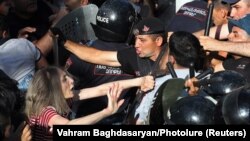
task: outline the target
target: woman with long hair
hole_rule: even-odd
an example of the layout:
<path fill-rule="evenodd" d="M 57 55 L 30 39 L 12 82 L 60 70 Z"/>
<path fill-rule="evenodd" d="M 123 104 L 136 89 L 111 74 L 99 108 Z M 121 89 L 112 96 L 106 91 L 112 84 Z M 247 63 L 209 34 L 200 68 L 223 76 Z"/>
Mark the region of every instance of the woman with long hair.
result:
<path fill-rule="evenodd" d="M 57 67 L 48 67 L 37 71 L 32 80 L 29 86 L 26 96 L 26 101 L 25 112 L 29 120 L 30 125 L 32 130 L 32 139 L 41 141 L 42 140 L 52 140 L 52 129 L 53 125 L 63 125 L 92 124 L 96 123 L 102 119 L 115 113 L 122 104 L 124 100 L 118 100 L 120 94 L 122 90 L 132 87 L 136 87 L 141 86 L 141 91 L 148 91 L 154 87 L 154 81 L 152 76 L 148 76 L 131 79 L 127 80 L 123 80 L 114 82 L 106 83 L 95 87 L 82 89 L 75 94 L 72 90 L 74 86 L 74 81 L 68 73 Z M 81 100 L 101 96 L 105 96 L 103 95 L 107 95 L 108 99 L 108 103 L 107 107 L 100 111 L 87 116 L 71 120 L 67 119 L 67 115 L 69 114 L 70 110 L 66 99 Z"/>

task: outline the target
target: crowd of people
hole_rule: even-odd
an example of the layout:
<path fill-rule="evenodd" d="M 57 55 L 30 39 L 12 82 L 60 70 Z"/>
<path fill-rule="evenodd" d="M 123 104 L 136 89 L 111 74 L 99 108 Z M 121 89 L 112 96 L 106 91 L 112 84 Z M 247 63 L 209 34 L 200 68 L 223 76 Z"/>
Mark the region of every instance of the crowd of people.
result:
<path fill-rule="evenodd" d="M 249 73 L 250 39 L 250 0 L 195 0 L 184 4 L 175 13 L 175 6 L 172 1 L 164 0 L 15 0 L 0 0 L 0 128 L 0 140 L 19 140 L 23 141 L 38 140 L 52 140 L 53 125 L 119 125 L 186 124 L 196 125 L 213 124 L 250 124 L 250 94 L 249 87 L 250 77 Z M 87 17 L 79 13 L 94 5 L 98 6 L 98 12 L 89 12 Z M 87 31 L 93 32 L 96 38 L 86 40 Z M 95 21 L 87 24 L 87 20 L 77 20 L 81 18 L 94 17 Z M 78 17 L 69 24 L 65 22 L 70 15 Z M 248 113 L 244 115 L 240 114 L 235 107 L 240 107 Z M 85 29 L 86 31 L 64 31 L 73 28 L 68 26 L 73 26 L 77 29 Z M 238 82 L 232 78 L 237 75 Z M 81 39 L 81 41 L 72 40 L 72 38 Z M 88 25 L 83 28 L 77 28 L 84 25 Z M 194 119 L 192 114 L 196 114 Z M 234 109 L 233 113 L 230 109 Z"/>

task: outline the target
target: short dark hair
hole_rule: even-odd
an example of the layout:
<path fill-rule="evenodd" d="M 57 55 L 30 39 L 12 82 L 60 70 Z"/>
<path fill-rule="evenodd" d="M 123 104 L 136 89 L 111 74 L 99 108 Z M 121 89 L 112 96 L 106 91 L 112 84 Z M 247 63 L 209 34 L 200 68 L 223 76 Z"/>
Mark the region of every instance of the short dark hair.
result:
<path fill-rule="evenodd" d="M 199 41 L 193 34 L 185 31 L 177 31 L 179 32 L 175 32 L 170 36 L 169 43 L 170 55 L 173 55 L 175 59 L 178 64 L 184 67 L 190 67 L 191 63 L 193 63 L 196 71 L 201 70 L 203 66 L 203 61 L 205 56 L 205 52 L 203 51 Z"/>
<path fill-rule="evenodd" d="M 230 4 L 228 3 L 226 3 L 221 0 L 213 0 L 214 6 L 214 8 L 224 8 L 228 10 L 230 10 Z"/>

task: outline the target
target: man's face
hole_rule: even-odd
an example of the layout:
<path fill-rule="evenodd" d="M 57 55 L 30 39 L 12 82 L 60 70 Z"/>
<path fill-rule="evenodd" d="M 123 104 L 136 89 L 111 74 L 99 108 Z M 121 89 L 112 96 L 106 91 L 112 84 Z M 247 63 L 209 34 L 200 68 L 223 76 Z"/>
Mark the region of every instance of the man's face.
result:
<path fill-rule="evenodd" d="M 147 35 L 137 35 L 136 38 L 135 44 L 136 52 L 140 58 L 141 56 L 142 58 L 147 57 L 152 58 L 156 53 L 158 56 L 157 50 L 157 46 L 158 46 L 156 41 L 157 40 L 152 37 L 153 36 Z"/>
<path fill-rule="evenodd" d="M 245 16 L 245 15 L 250 13 L 250 6 L 243 0 L 241 0 L 235 4 L 231 6 L 231 10 L 230 17 L 236 20 L 237 20 Z"/>
<path fill-rule="evenodd" d="M 228 36 L 229 41 L 235 42 L 239 42 L 246 41 L 250 40 L 250 36 L 248 35 L 246 31 L 236 26 L 235 25 L 232 29 L 232 31 Z"/>
<path fill-rule="evenodd" d="M 37 11 L 37 0 L 13 0 L 13 4 L 15 8 L 15 9 L 17 12 L 26 13 L 33 13 Z"/>

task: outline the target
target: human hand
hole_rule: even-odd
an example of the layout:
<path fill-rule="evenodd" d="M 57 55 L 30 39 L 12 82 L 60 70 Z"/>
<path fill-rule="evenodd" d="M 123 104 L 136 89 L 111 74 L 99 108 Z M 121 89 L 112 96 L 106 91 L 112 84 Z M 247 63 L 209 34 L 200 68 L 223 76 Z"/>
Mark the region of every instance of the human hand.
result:
<path fill-rule="evenodd" d="M 142 77 L 142 82 L 140 87 L 141 91 L 145 92 L 150 90 L 154 88 L 155 82 L 153 76 L 149 75 Z"/>
<path fill-rule="evenodd" d="M 22 132 L 21 137 L 21 141 L 31 141 L 32 137 L 30 126 L 27 124 L 26 124 Z"/>
<path fill-rule="evenodd" d="M 191 96 L 197 95 L 199 88 L 194 85 L 195 84 L 193 83 L 198 81 L 198 79 L 194 77 L 193 78 L 189 78 L 191 79 L 186 80 L 184 85 L 186 86 L 184 87 L 190 88 L 188 90 L 188 94 Z"/>
<path fill-rule="evenodd" d="M 18 38 L 27 38 L 25 39 L 30 38 L 32 38 L 30 36 L 36 32 L 36 28 L 32 27 L 27 27 L 20 29 L 18 33 Z"/>
<path fill-rule="evenodd" d="M 118 101 L 118 97 L 119 98 L 122 91 L 122 89 L 120 85 L 119 87 L 119 83 L 113 83 L 113 86 L 109 89 L 107 94 L 108 98 L 108 104 L 107 108 L 104 109 L 104 110 L 107 115 L 111 115 L 117 112 L 117 111 L 122 104 L 123 104 L 124 100 L 124 99 Z"/>
<path fill-rule="evenodd" d="M 223 46 L 222 42 L 210 37 L 206 36 L 200 36 L 199 39 L 201 45 L 201 47 L 202 45 L 204 50 L 213 51 L 218 51 L 222 50 Z"/>

